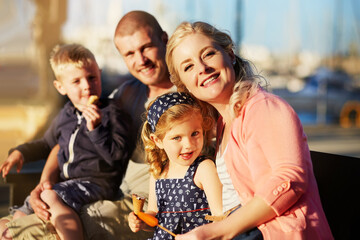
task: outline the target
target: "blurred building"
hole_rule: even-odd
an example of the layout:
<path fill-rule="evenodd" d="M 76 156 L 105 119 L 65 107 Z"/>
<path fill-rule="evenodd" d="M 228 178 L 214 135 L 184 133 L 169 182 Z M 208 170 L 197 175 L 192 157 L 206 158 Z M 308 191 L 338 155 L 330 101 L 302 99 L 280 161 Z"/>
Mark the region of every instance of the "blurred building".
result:
<path fill-rule="evenodd" d="M 305 85 L 304 79 L 313 73 L 320 66 L 326 66 L 331 69 L 342 68 L 355 80 L 354 86 L 360 86 L 360 61 L 359 10 L 357 1 L 316 1 L 306 0 L 302 1 L 230 0 L 226 1 L 208 0 L 186 0 L 180 1 L 150 0 L 0 0 L 0 135 L 0 141 L 4 146 L 0 153 L 5 155 L 9 146 L 33 138 L 54 115 L 64 99 L 60 97 L 52 85 L 53 76 L 48 63 L 49 53 L 56 44 L 75 42 L 83 44 L 94 53 L 104 74 L 105 94 L 127 77 L 127 69 L 113 43 L 113 35 L 116 24 L 123 14 L 131 10 L 138 9 L 147 11 L 155 15 L 164 29 L 170 36 L 178 24 L 183 21 L 206 21 L 223 30 L 227 30 L 237 45 L 236 51 L 256 65 L 258 71 L 267 78 L 272 88 L 286 88 L 292 92 L 300 91 Z M 348 40 L 349 28 L 353 30 Z M 330 52 L 325 51 L 330 45 Z"/>

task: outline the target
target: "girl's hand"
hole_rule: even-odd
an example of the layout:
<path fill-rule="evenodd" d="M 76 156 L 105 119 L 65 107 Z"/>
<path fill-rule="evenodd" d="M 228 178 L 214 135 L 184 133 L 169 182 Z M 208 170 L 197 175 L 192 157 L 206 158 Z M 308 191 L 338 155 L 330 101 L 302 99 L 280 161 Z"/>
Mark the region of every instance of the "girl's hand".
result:
<path fill-rule="evenodd" d="M 95 104 L 91 104 L 88 106 L 84 107 L 82 111 L 83 115 L 86 120 L 86 124 L 89 131 L 91 131 L 95 129 L 101 122 L 101 113 L 99 108 Z"/>
<path fill-rule="evenodd" d="M 128 217 L 129 226 L 130 228 L 133 232 L 137 232 L 144 229 L 145 227 L 146 229 L 146 224 L 137 217 L 134 212 L 131 212 Z"/>

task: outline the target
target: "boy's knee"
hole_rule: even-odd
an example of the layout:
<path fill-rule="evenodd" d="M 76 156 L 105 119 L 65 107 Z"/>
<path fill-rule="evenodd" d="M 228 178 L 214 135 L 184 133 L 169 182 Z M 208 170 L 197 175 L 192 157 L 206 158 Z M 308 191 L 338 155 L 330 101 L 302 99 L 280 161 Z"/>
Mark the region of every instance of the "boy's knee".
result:
<path fill-rule="evenodd" d="M 46 189 L 47 190 L 42 191 L 40 195 L 40 197 L 43 201 L 49 205 L 49 204 L 53 203 L 59 199 L 58 195 L 57 194 L 54 190 L 50 190 Z"/>

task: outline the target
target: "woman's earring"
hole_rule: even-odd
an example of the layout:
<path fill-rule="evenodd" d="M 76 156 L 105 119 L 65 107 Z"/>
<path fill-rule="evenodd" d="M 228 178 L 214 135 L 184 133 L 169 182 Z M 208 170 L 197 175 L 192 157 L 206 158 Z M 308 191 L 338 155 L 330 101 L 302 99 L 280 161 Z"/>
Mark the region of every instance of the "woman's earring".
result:
<path fill-rule="evenodd" d="M 234 59 L 232 63 L 234 66 L 236 63 L 236 59 Z"/>

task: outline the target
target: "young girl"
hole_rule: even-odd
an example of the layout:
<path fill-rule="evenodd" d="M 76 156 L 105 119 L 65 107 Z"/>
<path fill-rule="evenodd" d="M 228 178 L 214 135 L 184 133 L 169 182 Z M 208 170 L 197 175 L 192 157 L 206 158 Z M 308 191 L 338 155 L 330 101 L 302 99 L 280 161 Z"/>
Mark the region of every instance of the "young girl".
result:
<path fill-rule="evenodd" d="M 147 119 L 143 126 L 142 137 L 144 143 L 151 174 L 148 209 L 147 213 L 157 217 L 160 224 L 176 234 L 185 233 L 198 226 L 209 222 L 204 218 L 211 211 L 212 215 L 222 215 L 221 195 L 222 187 L 213 161 L 200 154 L 209 145 L 213 122 L 211 118 L 204 113 L 199 104 L 189 94 L 176 92 L 162 95 L 155 100 L 148 108 Z M 136 232 L 140 230 L 152 230 L 132 213 L 129 216 L 129 225 L 132 231 Z M 154 239 L 174 239 L 170 234 L 157 227 L 154 233 Z"/>

